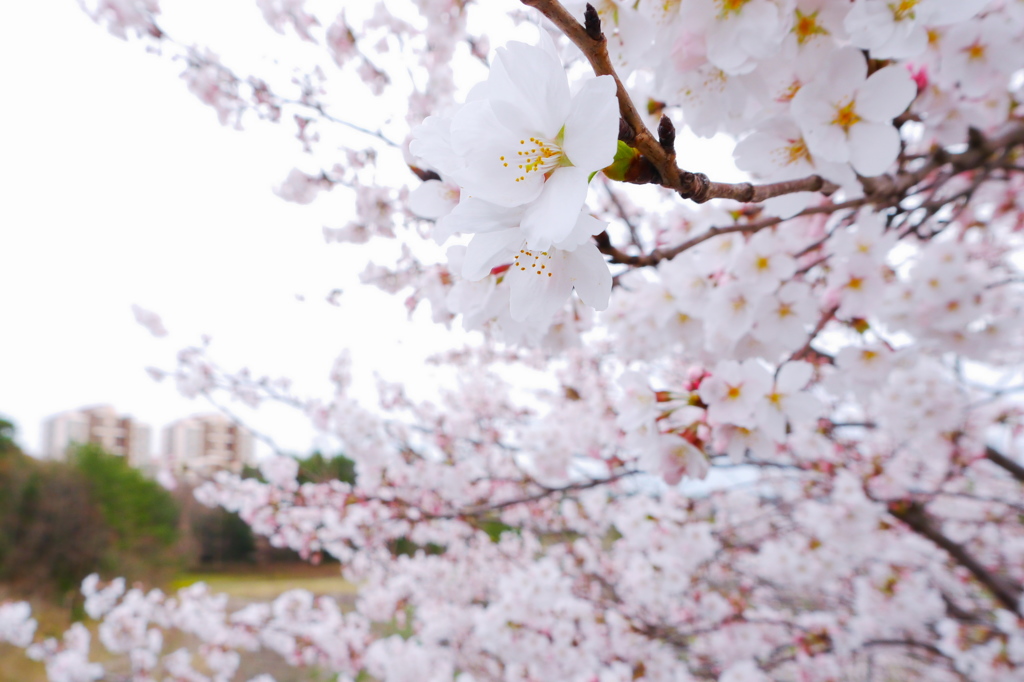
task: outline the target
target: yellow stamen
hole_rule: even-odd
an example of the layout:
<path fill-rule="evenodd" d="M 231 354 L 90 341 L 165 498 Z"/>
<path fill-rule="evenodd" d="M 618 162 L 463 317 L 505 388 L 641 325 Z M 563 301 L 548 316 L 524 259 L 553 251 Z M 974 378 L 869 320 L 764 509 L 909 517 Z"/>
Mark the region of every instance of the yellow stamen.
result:
<path fill-rule="evenodd" d="M 828 31 L 818 23 L 817 18 L 819 13 L 817 10 L 806 15 L 798 9 L 795 11 L 796 19 L 792 31 L 797 37 L 798 44 L 803 45 L 814 36 L 819 35 L 828 35 Z"/>
<path fill-rule="evenodd" d="M 986 55 L 986 46 L 981 44 L 978 40 L 962 50 L 967 53 L 968 59 L 974 61 L 983 60 Z"/>
<path fill-rule="evenodd" d="M 839 125 L 847 134 L 851 127 L 863 119 L 855 112 L 855 102 L 852 100 L 843 105 L 836 107 L 836 117 L 831 121 L 832 125 Z"/>
<path fill-rule="evenodd" d="M 742 8 L 750 0 L 717 0 L 721 8 L 719 14 L 719 18 L 722 19 L 726 18 L 729 14 L 738 14 L 741 12 Z"/>
<path fill-rule="evenodd" d="M 901 0 L 898 2 L 891 2 L 887 4 L 896 21 L 902 21 L 906 19 L 914 20 L 916 17 L 914 10 L 915 6 L 919 3 L 919 0 Z"/>

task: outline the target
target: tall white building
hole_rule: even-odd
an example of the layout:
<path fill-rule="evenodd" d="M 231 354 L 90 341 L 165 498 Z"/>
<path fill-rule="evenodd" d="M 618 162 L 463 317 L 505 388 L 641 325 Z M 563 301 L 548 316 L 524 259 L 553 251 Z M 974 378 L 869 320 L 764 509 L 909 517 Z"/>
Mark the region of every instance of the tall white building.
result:
<path fill-rule="evenodd" d="M 253 437 L 249 432 L 220 413 L 212 413 L 191 416 L 172 423 L 163 429 L 164 466 L 170 469 L 175 475 L 187 478 L 207 478 L 220 469 L 239 473 L 245 465 L 251 463 L 253 454 Z"/>
<path fill-rule="evenodd" d="M 47 458 L 63 460 L 73 445 L 91 443 L 97 444 L 109 453 L 126 457 L 130 465 L 137 467 L 149 466 L 150 446 L 150 427 L 135 420 L 129 415 L 119 415 L 111 405 L 100 405 L 60 413 L 51 417 L 44 422 L 44 453 Z"/>

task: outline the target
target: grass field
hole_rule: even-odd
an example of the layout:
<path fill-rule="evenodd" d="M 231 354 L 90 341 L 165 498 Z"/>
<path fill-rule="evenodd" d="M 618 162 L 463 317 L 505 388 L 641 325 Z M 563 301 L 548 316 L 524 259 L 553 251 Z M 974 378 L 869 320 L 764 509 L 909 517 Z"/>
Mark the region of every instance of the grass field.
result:
<path fill-rule="evenodd" d="M 261 568 L 249 566 L 229 566 L 213 571 L 198 573 L 182 573 L 162 588 L 169 593 L 198 582 L 205 582 L 213 592 L 229 594 L 229 609 L 234 610 L 254 601 L 267 601 L 290 589 L 305 589 L 317 595 L 337 597 L 344 609 L 355 601 L 356 587 L 342 578 L 337 565 L 314 566 L 299 564 Z M 322 671 L 294 669 L 273 652 L 243 655 L 243 664 L 236 679 L 245 681 L 261 673 L 271 674 L 277 682 L 325 682 L 334 678 Z M 46 678 L 42 664 L 29 660 L 23 651 L 0 643 L 0 682 L 45 682 Z M 58 637 L 71 623 L 70 609 L 33 600 L 33 612 L 40 624 L 38 634 Z M 164 651 L 168 653 L 182 646 L 193 647 L 197 644 L 184 636 L 167 639 Z M 110 658 L 94 637 L 92 648 L 93 660 L 103 663 Z M 97 624 L 87 621 L 88 628 L 95 633 Z"/>

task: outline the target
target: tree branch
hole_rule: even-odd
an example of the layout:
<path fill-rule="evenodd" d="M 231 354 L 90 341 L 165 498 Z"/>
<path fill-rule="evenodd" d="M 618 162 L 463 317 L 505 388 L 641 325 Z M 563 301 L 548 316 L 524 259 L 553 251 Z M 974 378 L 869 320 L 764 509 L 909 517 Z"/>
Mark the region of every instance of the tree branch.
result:
<path fill-rule="evenodd" d="M 1009 472 L 1013 478 L 1019 482 L 1024 483 L 1024 467 L 1012 459 L 991 447 L 986 447 L 985 454 L 986 458 L 998 466 Z"/>
<path fill-rule="evenodd" d="M 652 163 L 660 175 L 660 184 L 697 203 L 703 203 L 711 199 L 724 198 L 747 202 L 759 202 L 769 198 L 799 191 L 821 191 L 828 195 L 839 187 L 817 175 L 801 179 L 761 185 L 746 183 L 737 184 L 713 182 L 704 174 L 682 170 L 675 164 L 675 153 L 661 144 L 663 135 L 655 135 L 649 129 L 614 68 L 609 57 L 606 38 L 600 31 L 600 22 L 592 8 L 588 9 L 587 27 L 582 26 L 571 13 L 557 0 L 521 0 L 522 4 L 535 8 L 556 25 L 583 53 L 597 76 L 608 75 L 614 79 L 621 116 L 634 134 L 629 143 Z"/>
<path fill-rule="evenodd" d="M 889 513 L 907 525 L 911 530 L 928 539 L 949 554 L 951 558 L 965 568 L 990 591 L 1001 605 L 1013 613 L 1017 613 L 1022 591 L 1020 586 L 1012 584 L 1002 576 L 994 574 L 973 557 L 964 546 L 955 542 L 943 534 L 936 526 L 934 521 L 926 511 L 923 504 L 918 502 L 898 501 L 889 504 Z"/>

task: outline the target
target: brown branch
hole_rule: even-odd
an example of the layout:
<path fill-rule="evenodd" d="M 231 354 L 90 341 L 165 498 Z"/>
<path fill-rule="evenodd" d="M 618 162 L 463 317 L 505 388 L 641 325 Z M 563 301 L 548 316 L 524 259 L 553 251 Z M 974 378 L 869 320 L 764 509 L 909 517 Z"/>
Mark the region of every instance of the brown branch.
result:
<path fill-rule="evenodd" d="M 705 174 L 682 170 L 676 164 L 674 151 L 670 145 L 675 136 L 669 121 L 663 118 L 657 136 L 651 132 L 612 65 L 596 11 L 588 4 L 583 26 L 558 0 L 520 0 L 525 5 L 535 8 L 556 25 L 582 52 L 598 76 L 608 75 L 614 79 L 623 127 L 619 137 L 638 150 L 653 171 L 633 180 L 644 184 L 656 183 L 673 190 L 684 198 L 700 203 L 719 198 L 757 204 L 774 197 L 802 191 L 820 192 L 828 196 L 839 187 L 817 175 L 798 179 L 766 184 L 712 182 Z M 1000 163 L 1005 164 L 1009 150 L 1024 143 L 1024 124 L 1016 120 L 1003 134 L 988 139 L 975 129 L 970 130 L 969 149 L 957 154 L 950 154 L 940 147 L 921 157 L 925 161 L 916 170 L 860 179 L 865 193 L 865 198 L 830 207 L 816 207 L 798 215 L 836 211 L 845 206 L 871 204 L 880 207 L 898 205 L 910 190 L 939 168 L 948 165 L 954 174 L 974 169 L 993 161 L 992 157 L 1001 153 Z M 597 242 L 605 254 L 612 256 L 612 262 L 638 266 L 654 265 L 717 235 L 738 231 L 753 232 L 760 228 L 753 225 L 711 229 L 711 230 L 671 249 L 632 257 L 614 248 L 606 238 Z"/>
<path fill-rule="evenodd" d="M 639 470 L 626 470 L 605 478 L 589 480 L 553 488 L 541 486 L 541 492 L 492 504 L 487 504 L 466 508 L 458 511 L 447 513 L 433 513 L 412 505 L 426 518 L 433 520 L 456 519 L 463 519 L 467 517 L 479 516 L 514 506 L 540 501 L 553 495 L 586 490 L 610 484 L 630 476 L 638 474 Z"/>
<path fill-rule="evenodd" d="M 760 185 L 755 185 L 751 183 L 729 183 L 709 182 L 705 198 L 692 197 L 698 204 L 711 199 L 729 199 L 746 203 L 759 203 L 771 198 L 798 192 L 820 192 L 828 196 L 840 188 L 835 184 L 817 175 L 813 175 L 803 178 Z"/>
<path fill-rule="evenodd" d="M 978 581 L 988 589 L 1002 606 L 1015 614 L 1020 602 L 1022 591 L 1021 587 L 1010 582 L 1004 577 L 993 573 L 979 562 L 963 545 L 955 542 L 946 536 L 937 528 L 934 520 L 926 511 L 923 504 L 918 502 L 898 501 L 889 504 L 889 513 L 900 520 L 916 533 L 926 538 L 948 553 L 952 559 L 968 570 Z"/>
<path fill-rule="evenodd" d="M 816 351 L 812 346 L 813 342 L 824 328 L 828 322 L 834 318 L 838 310 L 839 306 L 833 306 L 824 312 L 815 327 L 810 334 L 805 344 L 791 355 L 787 362 L 791 362 L 802 359 L 813 353 L 818 356 L 823 357 L 827 357 L 830 361 L 832 358 Z"/>
<path fill-rule="evenodd" d="M 931 160 L 920 169 L 872 178 L 861 178 L 865 191 L 864 197 L 836 204 L 828 203 L 807 208 L 792 218 L 839 211 L 871 204 L 879 208 L 898 206 L 909 191 L 937 169 L 947 164 L 957 173 L 973 170 L 990 161 L 992 156 L 1000 150 L 1005 156 L 1015 147 L 1024 144 L 1024 123 L 1018 122 L 1007 132 L 990 140 L 974 141 L 980 146 L 952 156 L 940 148 L 932 152 Z M 598 245 L 605 254 L 611 256 L 611 262 L 637 266 L 652 266 L 663 260 L 670 259 L 702 242 L 719 235 L 734 232 L 752 233 L 782 223 L 784 219 L 775 217 L 743 225 L 713 228 L 671 248 L 655 250 L 647 254 L 632 256 L 624 254 L 609 243 L 604 248 L 599 240 Z M 804 191 L 801 184 L 811 179 L 806 179 L 761 186 L 748 185 L 719 185 L 723 187 L 738 188 L 744 186 L 753 188 L 753 194 L 738 194 L 738 201 L 747 196 L 754 197 L 753 202 L 787 193 L 784 186 L 789 185 L 791 191 Z M 971 189 L 960 192 L 954 199 L 969 197 L 976 187 L 972 185 Z M 766 197 L 761 195 L 770 191 L 774 193 Z"/>
<path fill-rule="evenodd" d="M 1024 466 L 1012 459 L 991 447 L 986 447 L 985 456 L 988 460 L 1010 473 L 1012 477 L 1019 482 L 1024 483 Z"/>
<path fill-rule="evenodd" d="M 747 183 L 736 184 L 713 182 L 704 174 L 682 170 L 676 164 L 674 151 L 662 142 L 674 141 L 674 132 L 666 136 L 664 123 L 660 128 L 658 136 L 651 132 L 615 70 L 609 57 L 606 38 L 600 31 L 600 24 L 595 12 L 588 10 L 585 28 L 558 0 L 521 0 L 523 4 L 535 8 L 556 25 L 583 53 L 597 76 L 608 75 L 614 79 L 621 117 L 632 130 L 633 136 L 629 143 L 651 162 L 658 172 L 661 185 L 677 192 L 684 198 L 700 203 L 717 198 L 725 198 L 748 202 L 756 202 L 797 191 L 821 191 L 828 194 L 837 189 L 836 185 L 818 176 L 758 186 Z"/>
<path fill-rule="evenodd" d="M 647 254 L 636 256 L 627 254 L 611 244 L 606 232 L 594 237 L 600 251 L 606 255 L 611 256 L 610 262 L 635 266 L 652 266 L 663 260 L 670 260 L 681 253 L 703 242 L 720 235 L 738 232 L 753 233 L 795 218 L 824 213 L 831 213 L 849 208 L 856 208 L 868 202 L 866 197 L 836 204 L 829 204 L 807 208 L 789 219 L 774 217 L 743 224 L 710 228 L 706 231 L 670 248 L 654 250 Z"/>
<path fill-rule="evenodd" d="M 862 645 L 863 648 L 875 647 L 899 647 L 909 649 L 919 649 L 937 658 L 944 660 L 949 666 L 948 671 L 964 682 L 969 682 L 969 678 L 956 669 L 954 660 L 948 655 L 943 652 L 936 646 L 930 643 L 911 640 L 887 639 L 876 639 L 865 641 Z"/>

